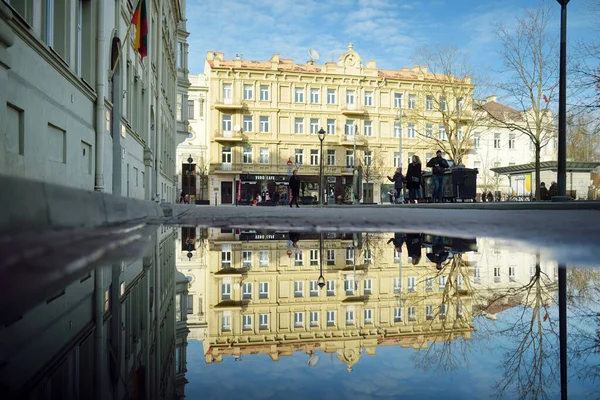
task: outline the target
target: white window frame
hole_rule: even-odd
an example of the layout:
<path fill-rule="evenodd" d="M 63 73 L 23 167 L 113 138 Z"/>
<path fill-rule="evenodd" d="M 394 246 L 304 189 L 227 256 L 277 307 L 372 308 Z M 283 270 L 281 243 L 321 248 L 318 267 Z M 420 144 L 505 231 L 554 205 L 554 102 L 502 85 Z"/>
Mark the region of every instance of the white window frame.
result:
<path fill-rule="evenodd" d="M 408 109 L 414 109 L 416 106 L 416 95 L 414 94 L 409 94 L 408 97 Z"/>
<path fill-rule="evenodd" d="M 259 159 L 259 163 L 262 164 L 269 164 L 269 148 L 260 148 Z"/>
<path fill-rule="evenodd" d="M 242 253 L 242 268 L 252 268 L 252 251 L 247 250 L 243 250 Z"/>
<path fill-rule="evenodd" d="M 270 120 L 269 116 L 259 116 L 259 119 L 260 133 L 269 133 L 270 131 Z"/>
<path fill-rule="evenodd" d="M 372 294 L 372 279 L 368 278 L 369 279 L 364 279 L 363 284 L 363 291 L 365 295 L 370 294 Z"/>
<path fill-rule="evenodd" d="M 416 134 L 415 128 L 415 124 L 413 123 L 409 123 L 407 126 L 407 137 L 410 138 L 415 138 Z"/>
<path fill-rule="evenodd" d="M 244 99 L 245 100 L 253 100 L 253 93 L 254 85 L 250 84 L 245 84 L 243 85 L 243 89 L 244 95 L 243 93 Z"/>
<path fill-rule="evenodd" d="M 394 321 L 395 323 L 400 322 L 402 322 L 402 309 L 399 307 L 394 307 Z"/>
<path fill-rule="evenodd" d="M 327 280 L 326 287 L 327 292 L 327 296 L 335 296 L 335 280 Z"/>
<path fill-rule="evenodd" d="M 311 88 L 310 91 L 310 103 L 313 104 L 319 104 L 320 102 L 320 89 Z"/>
<path fill-rule="evenodd" d="M 319 150 L 311 149 L 310 152 L 310 165 L 319 165 Z"/>
<path fill-rule="evenodd" d="M 252 164 L 253 160 L 252 159 L 253 153 L 253 149 L 250 147 L 243 147 L 243 149 L 242 160 L 243 164 Z"/>
<path fill-rule="evenodd" d="M 297 327 L 303 327 L 304 325 L 304 312 L 294 312 L 294 326 Z"/>
<path fill-rule="evenodd" d="M 253 125 L 253 116 L 245 116 L 247 115 L 243 116 L 243 128 L 244 132 L 254 132 Z"/>
<path fill-rule="evenodd" d="M 304 285 L 304 281 L 294 281 L 294 297 L 303 297 L 304 295 L 304 290 L 303 292 Z"/>
<path fill-rule="evenodd" d="M 367 324 L 372 324 L 372 318 L 373 310 L 371 309 L 364 309 L 364 323 Z"/>
<path fill-rule="evenodd" d="M 260 85 L 260 101 L 270 101 L 270 89 L 268 85 Z"/>
<path fill-rule="evenodd" d="M 336 164 L 336 150 L 328 149 L 327 152 L 327 165 L 330 166 L 335 166 Z"/>
<path fill-rule="evenodd" d="M 223 311 L 222 318 L 222 326 L 221 324 L 222 331 L 230 331 L 231 329 L 231 311 Z"/>
<path fill-rule="evenodd" d="M 336 120 L 334 119 L 327 119 L 327 128 L 326 133 L 329 135 L 335 135 L 336 133 Z"/>
<path fill-rule="evenodd" d="M 373 92 L 371 91 L 365 91 L 364 94 L 364 106 L 373 106 Z"/>
<path fill-rule="evenodd" d="M 410 292 L 412 292 L 416 291 L 416 278 L 414 277 L 408 277 L 407 280 L 407 290 Z"/>
<path fill-rule="evenodd" d="M 295 149 L 294 155 L 294 159 L 296 164 L 301 163 L 299 164 L 304 164 L 304 149 Z"/>
<path fill-rule="evenodd" d="M 336 103 L 336 98 L 337 92 L 336 94 L 336 89 L 327 89 L 327 104 L 330 105 L 335 105 Z"/>
<path fill-rule="evenodd" d="M 446 132 L 445 127 L 444 125 L 439 125 L 438 128 L 438 136 L 440 140 L 447 140 L 447 136 Z"/>
<path fill-rule="evenodd" d="M 434 110 L 434 101 L 432 96 L 426 96 L 426 100 L 425 109 L 429 111 Z"/>
<path fill-rule="evenodd" d="M 223 278 L 221 284 L 221 299 L 223 300 L 227 300 L 231 299 L 231 279 L 229 278 Z"/>
<path fill-rule="evenodd" d="M 242 317 L 242 329 L 245 330 L 252 330 L 252 314 L 243 314 Z"/>
<path fill-rule="evenodd" d="M 269 325 L 269 314 L 259 314 L 259 329 L 268 329 Z"/>
<path fill-rule="evenodd" d="M 259 299 L 268 299 L 269 297 L 269 282 L 259 282 Z"/>
<path fill-rule="evenodd" d="M 221 268 L 230 268 L 231 266 L 232 254 L 231 250 L 221 250 Z"/>
<path fill-rule="evenodd" d="M 296 87 L 295 90 L 295 103 L 303 103 L 305 102 L 304 97 L 305 88 L 300 88 Z"/>
<path fill-rule="evenodd" d="M 232 97 L 233 87 L 231 83 L 223 83 L 222 88 L 222 92 L 223 102 L 231 101 L 232 99 Z"/>
<path fill-rule="evenodd" d="M 364 121 L 363 126 L 364 124 L 364 129 L 363 127 L 365 137 L 371 137 L 373 133 L 372 124 L 372 122 L 370 121 Z"/>
<path fill-rule="evenodd" d="M 315 118 L 311 118 L 309 124 L 310 122 L 310 129 L 309 127 L 310 133 L 311 134 L 318 134 L 319 126 L 319 119 Z"/>
<path fill-rule="evenodd" d="M 346 104 L 349 105 L 354 105 L 355 103 L 355 90 L 350 89 L 346 89 Z"/>
<path fill-rule="evenodd" d="M 259 250 L 259 267 L 268 267 L 269 265 L 270 254 L 269 250 Z"/>
<path fill-rule="evenodd" d="M 252 299 L 252 295 L 253 283 L 251 282 L 244 282 L 242 286 L 242 298 L 245 299 Z"/>
<path fill-rule="evenodd" d="M 317 280 L 311 280 L 310 283 L 310 289 L 309 287 L 310 295 L 311 297 L 315 297 L 318 296 L 319 290 L 319 288 Z"/>
<path fill-rule="evenodd" d="M 296 251 L 294 254 L 294 266 L 303 266 L 303 252 L 301 251 Z"/>
<path fill-rule="evenodd" d="M 232 116 L 230 115 L 225 114 L 223 115 L 222 116 L 222 131 L 225 132 L 231 132 L 232 130 Z"/>
<path fill-rule="evenodd" d="M 311 327 L 318 327 L 319 325 L 319 312 L 317 311 L 310 311 L 310 322 L 309 322 Z"/>
<path fill-rule="evenodd" d="M 394 108 L 404 108 L 402 107 L 403 99 L 403 93 L 394 93 Z"/>
<path fill-rule="evenodd" d="M 331 310 L 327 311 L 327 323 L 326 321 L 327 326 L 336 326 L 336 311 L 334 310 Z"/>
<path fill-rule="evenodd" d="M 304 132 L 304 118 L 295 118 L 295 131 L 294 129 L 295 134 L 303 134 Z"/>

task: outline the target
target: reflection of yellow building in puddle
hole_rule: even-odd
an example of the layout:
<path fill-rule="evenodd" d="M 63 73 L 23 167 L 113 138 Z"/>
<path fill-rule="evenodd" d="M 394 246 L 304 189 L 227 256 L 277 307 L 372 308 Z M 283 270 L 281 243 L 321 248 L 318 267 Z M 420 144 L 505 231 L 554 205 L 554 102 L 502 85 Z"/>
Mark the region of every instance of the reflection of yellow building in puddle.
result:
<path fill-rule="evenodd" d="M 224 355 L 269 354 L 273 360 L 300 350 L 309 354 L 317 350 L 334 353 L 350 367 L 358 361 L 363 348 L 369 356 L 374 354 L 377 346 L 394 345 L 418 349 L 427 347 L 429 343 L 469 337 L 472 330 L 471 292 L 467 281 L 473 272 L 458 255 L 440 272 L 424 257 L 415 265 L 410 264 L 404 252 L 399 254 L 387 241 L 394 234 L 362 234 L 362 248 L 353 249 L 353 236 L 346 234 L 325 234 L 321 252 L 319 234 L 302 234 L 296 246 L 292 246 L 286 232 L 265 233 L 247 232 L 236 233 L 211 230 L 208 238 L 207 333 L 203 340 L 206 363 L 221 362 Z M 318 281 L 321 253 L 323 263 L 324 286 L 319 288 Z"/>

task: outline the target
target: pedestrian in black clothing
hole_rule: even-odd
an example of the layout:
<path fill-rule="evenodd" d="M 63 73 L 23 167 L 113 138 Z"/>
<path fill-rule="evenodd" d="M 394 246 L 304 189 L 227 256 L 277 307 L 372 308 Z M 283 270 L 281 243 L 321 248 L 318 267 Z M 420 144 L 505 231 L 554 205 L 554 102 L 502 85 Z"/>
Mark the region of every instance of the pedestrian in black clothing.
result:
<path fill-rule="evenodd" d="M 441 150 L 436 151 L 436 156 L 428 161 L 427 166 L 432 168 L 434 187 L 432 197 L 433 202 L 443 202 L 443 191 L 444 175 L 445 169 L 449 168 L 449 164 L 442 156 Z"/>
<path fill-rule="evenodd" d="M 422 243 L 422 239 L 421 234 L 415 233 L 407 233 L 406 236 L 406 243 L 408 256 L 411 258 L 413 265 L 417 265 L 421 259 Z"/>
<path fill-rule="evenodd" d="M 297 170 L 294 170 L 292 176 L 290 177 L 289 184 L 291 195 L 289 206 L 292 207 L 292 204 L 295 203 L 297 208 L 299 208 L 298 201 L 299 194 L 300 188 L 300 179 L 297 174 Z"/>
<path fill-rule="evenodd" d="M 417 155 L 413 155 L 412 160 L 408 167 L 406 178 L 407 186 L 409 193 L 409 203 L 414 201 L 416 204 L 421 197 L 421 161 Z"/>
<path fill-rule="evenodd" d="M 436 270 L 442 270 L 442 263 L 446 261 L 450 253 L 445 250 L 444 237 L 438 236 L 434 236 L 433 241 L 432 252 L 427 254 L 427 258 L 432 262 L 436 264 Z"/>
<path fill-rule="evenodd" d="M 403 176 L 401 167 L 398 167 L 393 177 L 387 176 L 387 178 L 395 184 L 395 194 L 396 204 L 402 193 L 403 189 L 404 176 Z"/>
<path fill-rule="evenodd" d="M 273 193 L 273 198 L 274 206 L 277 206 L 280 200 L 280 195 L 278 191 L 275 191 L 274 195 Z"/>
<path fill-rule="evenodd" d="M 387 243 L 388 244 L 393 241 L 393 244 L 397 252 L 400 253 L 402 252 L 402 247 L 405 241 L 406 237 L 403 233 L 395 233 L 394 237 L 389 239 Z"/>

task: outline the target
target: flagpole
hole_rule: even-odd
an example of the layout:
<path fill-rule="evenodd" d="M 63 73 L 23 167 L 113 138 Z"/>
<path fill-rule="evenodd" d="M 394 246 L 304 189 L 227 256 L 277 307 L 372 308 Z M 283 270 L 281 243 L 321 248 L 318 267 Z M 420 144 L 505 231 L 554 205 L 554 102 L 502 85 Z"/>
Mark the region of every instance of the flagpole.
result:
<path fill-rule="evenodd" d="M 134 25 L 133 22 L 131 22 L 126 33 L 126 35 L 122 43 L 117 56 L 115 63 L 112 68 L 110 73 L 109 80 L 112 80 L 112 78 L 115 72 L 117 66 L 121 57 L 122 52 L 124 47 L 125 46 L 132 27 Z"/>

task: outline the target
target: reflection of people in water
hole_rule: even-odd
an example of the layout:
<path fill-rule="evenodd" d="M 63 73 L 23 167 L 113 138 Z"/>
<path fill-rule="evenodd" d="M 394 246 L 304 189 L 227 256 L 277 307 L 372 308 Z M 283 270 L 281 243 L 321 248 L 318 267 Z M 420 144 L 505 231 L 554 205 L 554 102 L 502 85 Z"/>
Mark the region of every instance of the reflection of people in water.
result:
<path fill-rule="evenodd" d="M 432 252 L 427 254 L 427 258 L 432 262 L 436 264 L 437 271 L 442 269 L 442 263 L 446 261 L 449 255 L 448 251 L 445 251 L 444 242 L 444 238 L 440 236 L 434 236 L 433 241 Z"/>
<path fill-rule="evenodd" d="M 403 233 L 395 233 L 394 237 L 389 239 L 387 243 L 388 244 L 393 241 L 393 244 L 398 253 L 402 251 L 402 247 L 405 241 L 406 237 Z"/>
<path fill-rule="evenodd" d="M 406 236 L 406 242 L 408 257 L 410 257 L 413 265 L 417 265 L 419 262 L 421 257 L 422 239 L 421 234 L 416 233 L 407 233 Z"/>
<path fill-rule="evenodd" d="M 300 239 L 300 233 L 298 232 L 289 232 L 288 237 L 289 235 L 289 239 L 292 243 L 292 247 L 298 247 L 297 243 Z"/>

